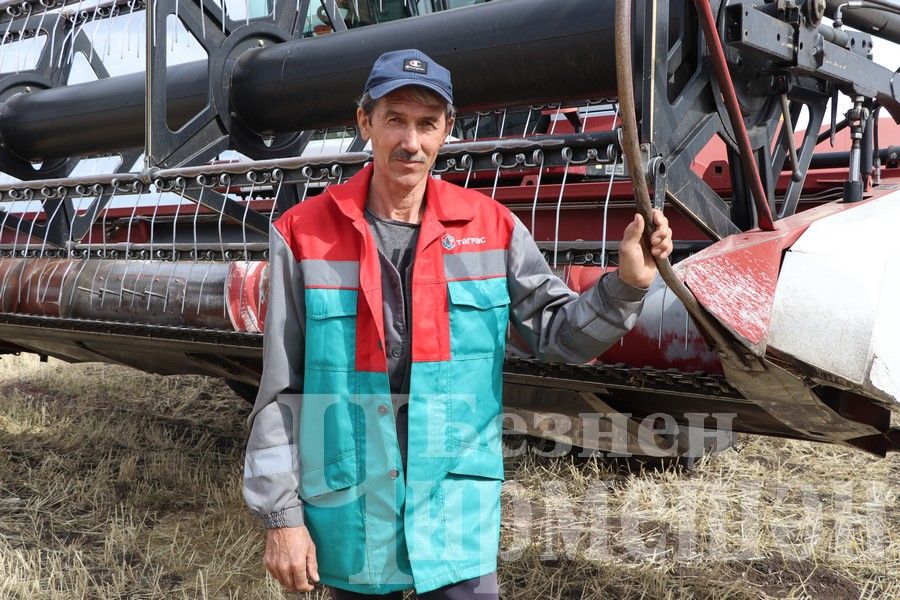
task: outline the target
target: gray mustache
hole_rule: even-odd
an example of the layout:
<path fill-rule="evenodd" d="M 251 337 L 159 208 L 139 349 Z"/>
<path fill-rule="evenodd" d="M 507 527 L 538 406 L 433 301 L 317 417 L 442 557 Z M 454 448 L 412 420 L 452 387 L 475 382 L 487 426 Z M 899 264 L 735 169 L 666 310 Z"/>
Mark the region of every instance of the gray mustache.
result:
<path fill-rule="evenodd" d="M 427 157 L 421 153 L 410 153 L 401 149 L 399 149 L 392 152 L 390 156 L 391 159 L 412 162 L 417 162 L 422 163 L 426 162 Z"/>

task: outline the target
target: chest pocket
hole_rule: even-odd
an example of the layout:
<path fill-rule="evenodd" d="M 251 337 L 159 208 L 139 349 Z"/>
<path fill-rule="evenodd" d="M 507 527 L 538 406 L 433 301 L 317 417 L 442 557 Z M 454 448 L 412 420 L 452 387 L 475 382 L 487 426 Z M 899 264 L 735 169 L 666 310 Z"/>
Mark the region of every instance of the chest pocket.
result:
<path fill-rule="evenodd" d="M 454 359 L 488 357 L 503 352 L 509 315 L 510 298 L 505 276 L 487 279 L 452 281 L 448 282 L 449 309 L 451 341 L 451 356 Z"/>
<path fill-rule="evenodd" d="M 358 294 L 357 290 L 305 288 L 306 317 L 306 353 L 305 360 L 307 368 L 321 368 L 329 370 L 353 371 L 355 361 L 357 302 Z"/>

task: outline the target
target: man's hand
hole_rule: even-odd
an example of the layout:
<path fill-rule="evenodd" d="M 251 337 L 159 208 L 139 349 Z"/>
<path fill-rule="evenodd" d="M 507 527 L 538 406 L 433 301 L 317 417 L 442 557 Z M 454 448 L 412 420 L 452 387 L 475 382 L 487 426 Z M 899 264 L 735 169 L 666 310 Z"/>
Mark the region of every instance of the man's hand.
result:
<path fill-rule="evenodd" d="M 640 214 L 636 214 L 634 219 L 625 229 L 622 241 L 619 247 L 619 263 L 618 274 L 620 279 L 624 282 L 635 287 L 648 288 L 656 277 L 657 268 L 653 257 L 666 258 L 673 250 L 672 232 L 668 225 L 668 221 L 661 211 L 654 209 L 653 214 L 655 229 L 651 237 L 651 249 L 648 254 L 641 243 L 641 238 L 644 231 L 644 219 Z"/>
<path fill-rule="evenodd" d="M 278 528 L 267 530 L 267 542 L 263 560 L 264 565 L 268 572 L 284 586 L 289 592 L 307 592 L 314 589 L 313 582 L 319 582 L 318 568 L 316 557 L 316 548 L 305 526 Z"/>

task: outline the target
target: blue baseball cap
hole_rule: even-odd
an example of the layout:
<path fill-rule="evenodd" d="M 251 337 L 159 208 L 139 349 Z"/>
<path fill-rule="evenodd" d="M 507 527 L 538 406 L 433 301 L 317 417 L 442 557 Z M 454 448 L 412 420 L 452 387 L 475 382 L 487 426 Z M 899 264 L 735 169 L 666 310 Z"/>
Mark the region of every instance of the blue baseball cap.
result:
<path fill-rule="evenodd" d="M 376 100 L 399 88 L 414 85 L 424 87 L 436 93 L 452 105 L 452 88 L 450 72 L 418 49 L 407 49 L 384 53 L 376 60 L 370 73 L 364 89 L 371 97 Z"/>

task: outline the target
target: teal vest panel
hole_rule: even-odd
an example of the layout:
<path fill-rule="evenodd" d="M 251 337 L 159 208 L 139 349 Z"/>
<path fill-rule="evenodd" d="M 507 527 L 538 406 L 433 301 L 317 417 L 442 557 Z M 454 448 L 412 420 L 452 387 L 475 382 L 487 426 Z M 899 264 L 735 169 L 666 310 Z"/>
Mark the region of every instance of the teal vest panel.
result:
<path fill-rule="evenodd" d="M 412 362 L 408 416 L 408 465 L 404 475 L 392 411 L 380 415 L 378 405 L 391 406 L 388 374 L 355 371 L 357 290 L 307 288 L 304 393 L 298 427 L 301 476 L 300 490 L 307 526 L 316 545 L 322 583 L 363 593 L 381 594 L 414 586 L 419 594 L 495 570 L 499 542 L 501 485 L 503 480 L 502 443 L 502 370 L 510 299 L 505 278 L 448 281 L 451 361 Z"/>

